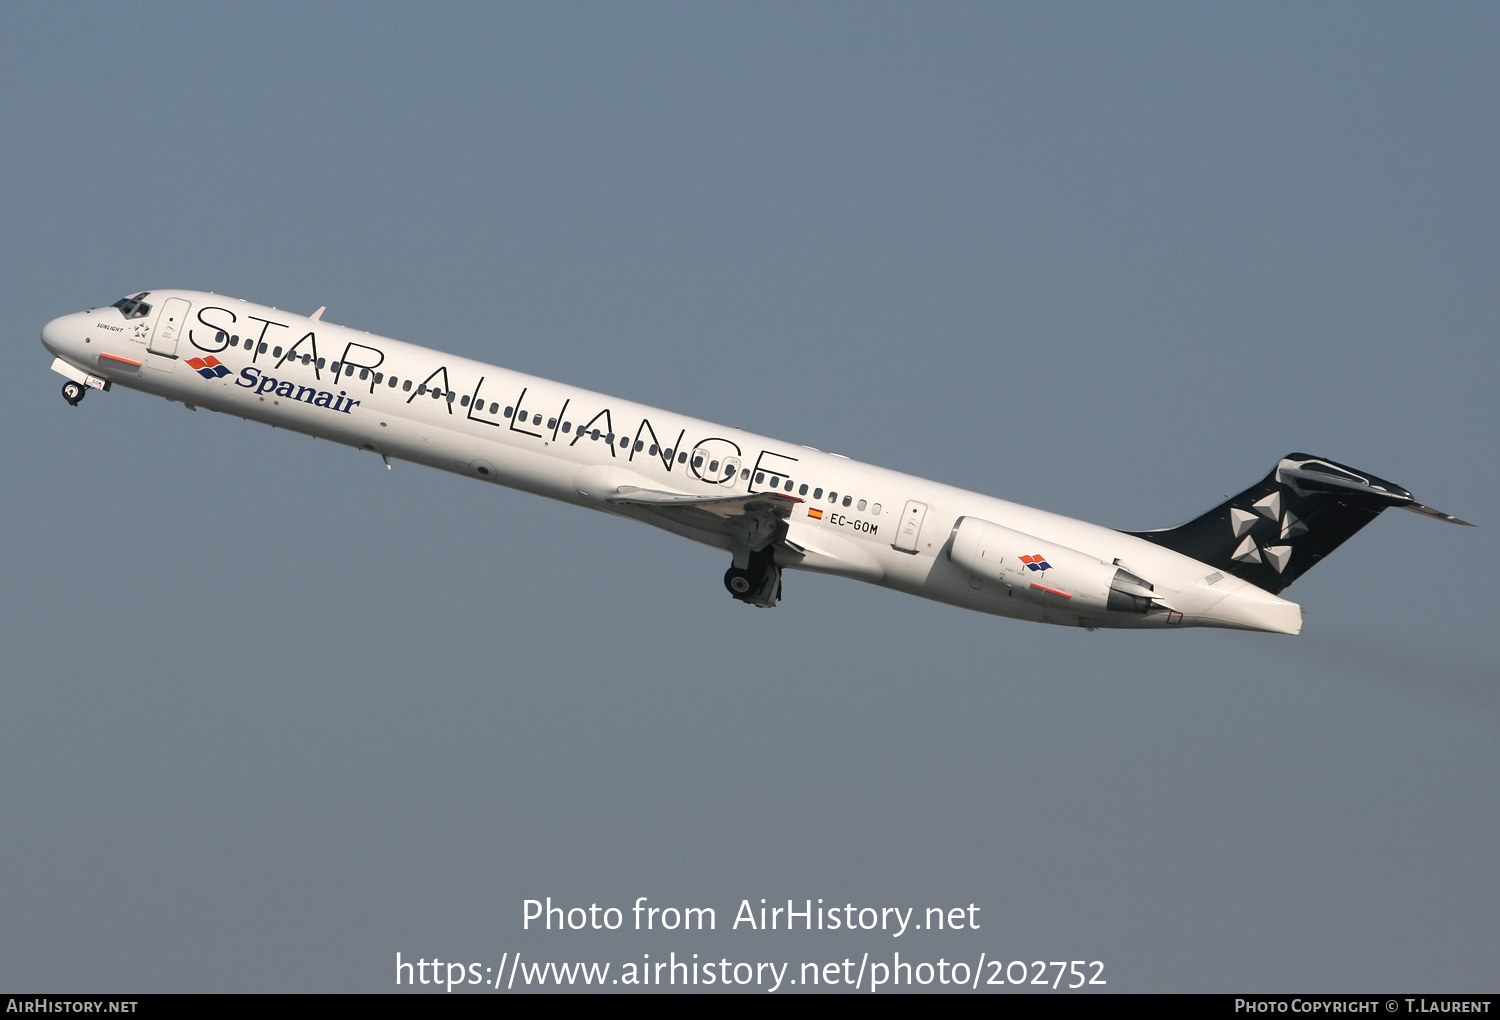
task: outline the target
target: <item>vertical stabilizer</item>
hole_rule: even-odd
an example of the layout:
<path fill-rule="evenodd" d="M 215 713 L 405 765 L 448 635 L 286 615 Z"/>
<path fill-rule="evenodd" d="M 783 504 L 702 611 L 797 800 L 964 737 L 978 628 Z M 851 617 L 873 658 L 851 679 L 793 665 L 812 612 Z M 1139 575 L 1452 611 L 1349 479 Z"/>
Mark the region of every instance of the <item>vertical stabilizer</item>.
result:
<path fill-rule="evenodd" d="M 1395 506 L 1460 525 L 1469 523 L 1417 503 L 1409 491 L 1395 484 L 1326 459 L 1295 452 L 1282 459 L 1263 480 L 1199 517 L 1173 529 L 1129 533 L 1182 553 L 1273 593 L 1280 592 L 1386 509 Z"/>

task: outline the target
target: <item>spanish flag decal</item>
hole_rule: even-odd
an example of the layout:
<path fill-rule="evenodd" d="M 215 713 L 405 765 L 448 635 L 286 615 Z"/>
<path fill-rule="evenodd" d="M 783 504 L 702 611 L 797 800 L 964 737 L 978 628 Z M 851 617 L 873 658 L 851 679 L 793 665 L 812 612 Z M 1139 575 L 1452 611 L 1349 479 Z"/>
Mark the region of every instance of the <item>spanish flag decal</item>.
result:
<path fill-rule="evenodd" d="M 821 509 L 809 507 L 807 513 L 809 517 L 820 521 L 823 517 L 823 512 Z"/>

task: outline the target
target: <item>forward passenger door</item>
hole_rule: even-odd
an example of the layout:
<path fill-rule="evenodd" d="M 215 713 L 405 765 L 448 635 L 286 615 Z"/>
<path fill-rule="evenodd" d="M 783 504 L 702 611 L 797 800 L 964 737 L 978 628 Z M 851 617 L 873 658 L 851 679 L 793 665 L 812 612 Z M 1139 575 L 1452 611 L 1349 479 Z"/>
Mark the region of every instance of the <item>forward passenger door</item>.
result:
<path fill-rule="evenodd" d="M 190 309 L 190 302 L 185 299 L 173 297 L 165 301 L 158 315 L 149 346 L 150 352 L 169 358 L 176 358 L 179 340 Z"/>

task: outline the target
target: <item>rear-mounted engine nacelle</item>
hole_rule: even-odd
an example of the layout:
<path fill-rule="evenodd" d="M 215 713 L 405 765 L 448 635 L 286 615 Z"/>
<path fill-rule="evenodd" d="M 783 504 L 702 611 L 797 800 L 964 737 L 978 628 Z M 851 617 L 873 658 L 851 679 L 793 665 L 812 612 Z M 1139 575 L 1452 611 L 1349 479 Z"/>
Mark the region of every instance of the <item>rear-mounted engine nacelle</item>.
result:
<path fill-rule="evenodd" d="M 1149 582 L 1116 565 L 1105 563 L 1084 553 L 978 518 L 964 517 L 956 523 L 949 548 L 950 561 L 971 574 L 1004 584 L 1015 594 L 1051 606 L 1066 606 L 1076 612 L 1146 613 L 1153 607 L 1154 588 Z"/>

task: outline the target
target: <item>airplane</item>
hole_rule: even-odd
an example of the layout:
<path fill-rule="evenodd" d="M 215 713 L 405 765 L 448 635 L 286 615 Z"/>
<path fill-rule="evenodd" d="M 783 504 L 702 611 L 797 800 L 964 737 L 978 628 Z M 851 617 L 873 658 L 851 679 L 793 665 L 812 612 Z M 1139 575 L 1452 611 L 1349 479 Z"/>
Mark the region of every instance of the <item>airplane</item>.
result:
<path fill-rule="evenodd" d="M 340 443 L 382 456 L 410 461 L 647 523 L 731 554 L 723 584 L 734 599 L 766 609 L 780 602 L 783 570 L 807 570 L 846 577 L 993 615 L 1082 628 L 1174 629 L 1206 626 L 1297 635 L 1302 627 L 1302 608 L 1279 593 L 1390 506 L 1472 527 L 1418 502 L 1399 485 L 1324 457 L 1290 453 L 1257 483 L 1180 527 L 1130 532 L 1097 525 L 793 444 L 326 322 L 322 306 L 309 317 L 203 291 L 140 291 L 111 305 L 61 316 L 47 323 L 40 336 L 64 382 L 62 397 L 75 408 L 90 391 L 124 387 Z"/>

